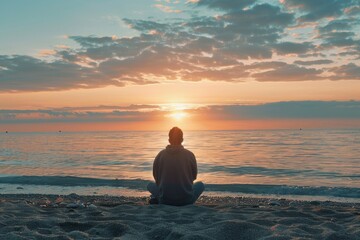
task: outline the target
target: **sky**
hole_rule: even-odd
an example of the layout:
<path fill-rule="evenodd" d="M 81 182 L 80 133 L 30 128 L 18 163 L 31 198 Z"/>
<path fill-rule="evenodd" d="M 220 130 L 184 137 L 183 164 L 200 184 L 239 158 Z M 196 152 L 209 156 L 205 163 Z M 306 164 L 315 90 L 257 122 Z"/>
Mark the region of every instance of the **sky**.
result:
<path fill-rule="evenodd" d="M 157 0 L 118 1 L 114 0 L 72 0 L 62 1 L 34 0 L 3 0 L 0 4 L 0 131 L 59 131 L 166 130 L 175 125 L 187 129 L 201 130 L 214 129 L 333 128 L 360 127 L 360 0 Z"/>

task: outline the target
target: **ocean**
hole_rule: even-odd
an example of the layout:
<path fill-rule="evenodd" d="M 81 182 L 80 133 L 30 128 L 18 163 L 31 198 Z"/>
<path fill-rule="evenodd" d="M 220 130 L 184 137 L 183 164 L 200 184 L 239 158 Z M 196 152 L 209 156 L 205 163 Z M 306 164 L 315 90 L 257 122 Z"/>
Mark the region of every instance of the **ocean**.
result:
<path fill-rule="evenodd" d="M 276 197 L 302 199 L 312 199 L 360 202 L 360 129 L 342 129 L 302 130 L 289 130 L 192 131 L 184 131 L 184 146 L 196 155 L 198 166 L 198 180 L 206 183 L 206 195 Z M 123 131 L 121 132 L 65 132 L 43 133 L 0 133 L 0 193 L 29 193 L 62 194 L 74 193 L 86 195 L 106 194 L 111 195 L 130 195 L 145 196 L 147 183 L 152 180 L 152 166 L 155 155 L 168 144 L 167 132 L 133 131 Z"/>

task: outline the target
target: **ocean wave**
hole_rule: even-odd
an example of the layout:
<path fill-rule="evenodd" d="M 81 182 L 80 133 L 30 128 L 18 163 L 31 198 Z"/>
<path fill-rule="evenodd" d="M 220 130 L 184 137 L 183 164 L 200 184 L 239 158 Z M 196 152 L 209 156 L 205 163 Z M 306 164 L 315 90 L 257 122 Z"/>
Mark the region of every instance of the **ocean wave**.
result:
<path fill-rule="evenodd" d="M 303 196 L 322 196 L 331 197 L 354 198 L 360 198 L 360 188 L 348 187 L 336 187 L 314 186 L 301 186 L 279 185 L 247 184 L 206 184 L 206 190 L 214 192 L 225 192 L 250 194 L 273 195 L 280 195 L 284 196 L 288 195 Z M 147 184 L 151 181 L 140 179 L 107 179 L 91 178 L 68 176 L 8 176 L 4 177 L 0 177 L 0 184 L 40 185 L 61 186 L 86 186 L 102 187 L 100 186 L 109 187 L 123 187 L 132 189 L 145 191 Z"/>
<path fill-rule="evenodd" d="M 310 177 L 335 178 L 360 179 L 360 174 L 345 174 L 337 172 L 321 171 L 317 170 L 305 169 L 287 169 L 259 167 L 251 166 L 239 166 L 241 167 L 234 166 L 230 167 L 226 166 L 218 166 L 206 164 L 199 164 L 204 172 L 223 172 L 238 175 L 253 175 L 270 176 L 274 177 L 276 176 L 281 177 L 285 177 L 290 176 L 288 177 L 301 176 Z"/>

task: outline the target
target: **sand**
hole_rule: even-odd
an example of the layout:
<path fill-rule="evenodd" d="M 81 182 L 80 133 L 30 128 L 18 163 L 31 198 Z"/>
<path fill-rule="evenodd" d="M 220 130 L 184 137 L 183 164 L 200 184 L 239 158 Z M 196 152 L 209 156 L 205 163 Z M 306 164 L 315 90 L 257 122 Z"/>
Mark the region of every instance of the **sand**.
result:
<path fill-rule="evenodd" d="M 74 194 L 65 196 L 45 195 L 0 195 L 0 239 L 185 239 L 189 240 L 214 239 L 338 239 L 360 239 L 360 203 L 349 203 L 321 202 L 315 201 L 311 202 L 280 199 L 232 198 L 201 197 L 197 204 L 183 207 L 179 207 L 160 205 L 148 205 L 145 198 L 114 197 L 104 196 L 80 196 Z"/>

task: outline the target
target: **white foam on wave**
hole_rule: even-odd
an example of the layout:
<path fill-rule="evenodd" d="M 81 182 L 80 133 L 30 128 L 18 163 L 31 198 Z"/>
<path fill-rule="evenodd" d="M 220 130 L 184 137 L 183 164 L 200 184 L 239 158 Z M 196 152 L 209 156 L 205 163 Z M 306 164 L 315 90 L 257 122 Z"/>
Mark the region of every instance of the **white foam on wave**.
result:
<path fill-rule="evenodd" d="M 0 187 L 1 193 L 15 194 L 22 193 L 57 194 L 69 194 L 75 192 L 81 195 L 98 195 L 145 196 L 149 194 L 146 191 L 146 186 L 150 181 L 139 179 L 106 179 L 86 178 L 67 176 L 9 176 L 5 177 L 0 177 Z M 360 188 L 332 187 L 317 186 L 319 187 L 307 186 L 268 185 L 252 184 L 206 184 L 206 195 L 227 196 L 243 196 L 281 198 L 287 198 L 307 200 L 328 200 L 344 202 L 351 201 L 360 201 Z"/>

